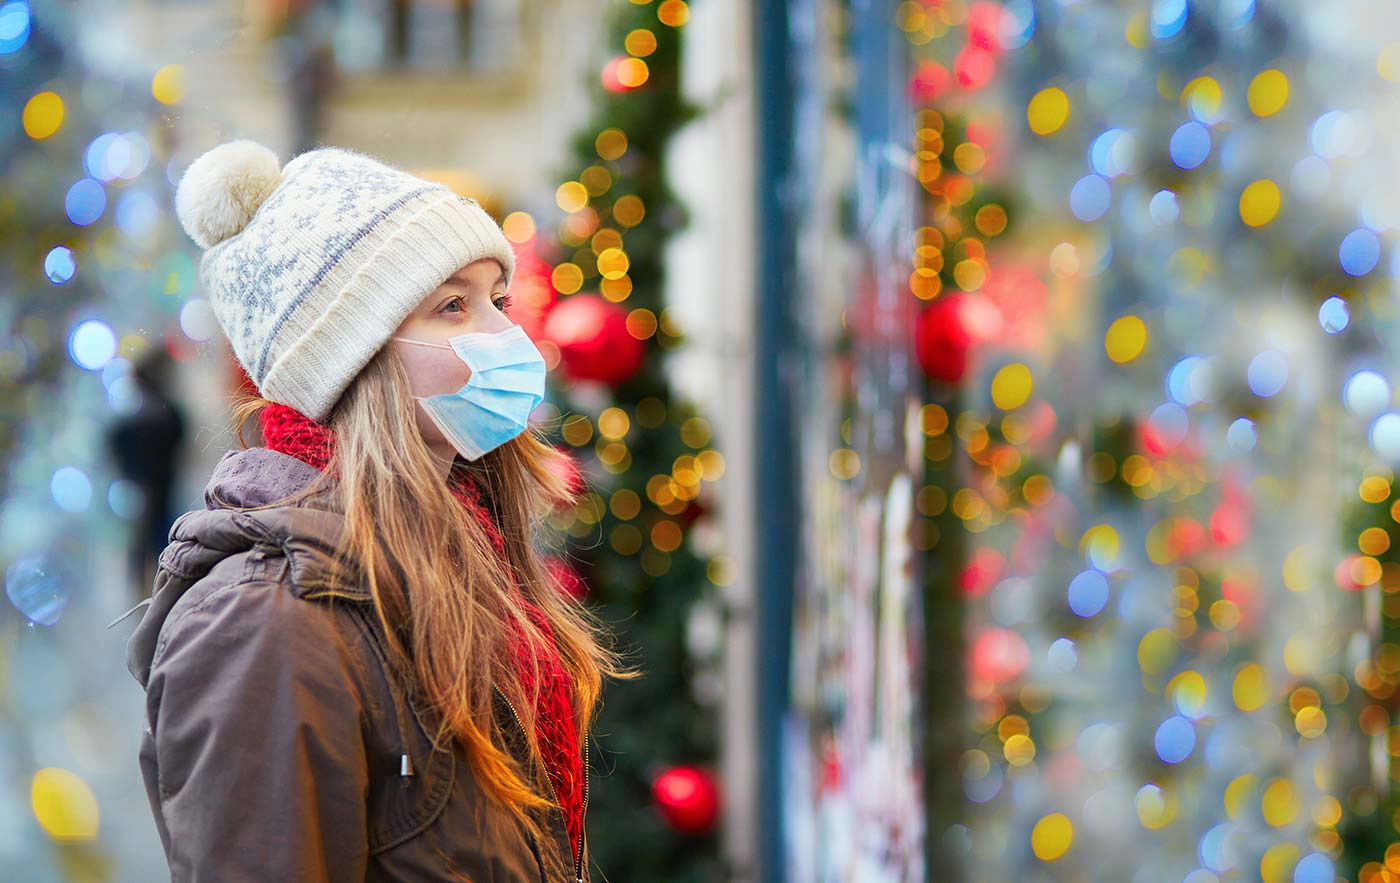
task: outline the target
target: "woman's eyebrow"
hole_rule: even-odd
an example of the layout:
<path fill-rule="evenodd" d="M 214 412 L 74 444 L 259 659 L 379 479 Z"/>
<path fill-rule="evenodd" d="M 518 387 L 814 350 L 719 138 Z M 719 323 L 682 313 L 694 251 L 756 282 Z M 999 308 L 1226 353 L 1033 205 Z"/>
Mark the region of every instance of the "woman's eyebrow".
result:
<path fill-rule="evenodd" d="M 466 288 L 470 288 L 470 284 L 467 280 L 457 276 L 451 276 L 444 281 L 442 285 L 454 285 Z M 496 277 L 492 282 L 490 287 L 494 287 L 502 283 L 505 278 L 505 274 L 504 269 L 499 269 Z"/>

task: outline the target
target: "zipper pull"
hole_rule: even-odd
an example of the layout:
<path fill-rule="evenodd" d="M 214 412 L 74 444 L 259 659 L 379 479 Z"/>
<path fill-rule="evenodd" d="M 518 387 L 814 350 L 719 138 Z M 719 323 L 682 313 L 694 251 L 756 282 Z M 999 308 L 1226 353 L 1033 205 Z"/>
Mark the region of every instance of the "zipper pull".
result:
<path fill-rule="evenodd" d="M 106 629 L 110 629 L 128 617 L 137 610 L 147 606 L 151 603 L 152 599 L 148 597 L 120 616 L 105 627 Z"/>
<path fill-rule="evenodd" d="M 409 755 L 405 753 L 401 757 L 400 776 L 405 778 L 415 775 Z"/>

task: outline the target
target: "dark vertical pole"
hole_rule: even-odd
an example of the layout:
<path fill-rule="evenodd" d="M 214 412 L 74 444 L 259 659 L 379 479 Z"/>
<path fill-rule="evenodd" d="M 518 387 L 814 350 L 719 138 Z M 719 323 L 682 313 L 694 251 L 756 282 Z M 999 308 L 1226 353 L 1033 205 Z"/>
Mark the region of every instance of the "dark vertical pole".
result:
<path fill-rule="evenodd" d="M 792 291 L 796 268 L 791 219 L 793 136 L 791 53 L 788 11 L 784 0 L 756 0 L 753 27 L 757 81 L 755 101 L 758 144 L 756 225 L 755 372 L 756 528 L 759 538 L 756 566 L 757 714 L 761 781 L 758 792 L 759 807 L 758 880 L 773 883 L 784 880 L 784 828 L 781 801 L 781 725 L 787 705 L 791 612 L 798 537 L 796 526 L 797 490 L 793 414 Z"/>

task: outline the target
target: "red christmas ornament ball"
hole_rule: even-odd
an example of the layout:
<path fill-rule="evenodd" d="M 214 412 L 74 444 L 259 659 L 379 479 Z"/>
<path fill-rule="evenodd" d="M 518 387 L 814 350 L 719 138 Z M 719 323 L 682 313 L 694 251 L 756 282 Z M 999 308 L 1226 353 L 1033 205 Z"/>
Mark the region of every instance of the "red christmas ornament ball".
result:
<path fill-rule="evenodd" d="M 940 295 L 918 317 L 915 328 L 915 349 L 917 358 L 926 375 L 933 379 L 951 383 L 960 382 L 966 374 L 970 350 L 978 343 L 995 335 L 1001 323 L 995 307 L 980 298 L 957 292 Z"/>
<path fill-rule="evenodd" d="M 707 770 L 688 766 L 679 766 L 665 769 L 652 780 L 652 791 L 655 804 L 669 825 L 681 833 L 699 834 L 711 829 L 717 817 L 719 806 L 719 790 L 713 777 Z"/>
<path fill-rule="evenodd" d="M 564 375 L 571 380 L 598 381 L 616 386 L 632 376 L 640 365 L 644 352 L 643 343 L 631 334 L 627 327 L 627 310 L 594 294 L 576 294 L 562 300 L 549 312 L 544 325 L 544 335 L 558 347 Z"/>

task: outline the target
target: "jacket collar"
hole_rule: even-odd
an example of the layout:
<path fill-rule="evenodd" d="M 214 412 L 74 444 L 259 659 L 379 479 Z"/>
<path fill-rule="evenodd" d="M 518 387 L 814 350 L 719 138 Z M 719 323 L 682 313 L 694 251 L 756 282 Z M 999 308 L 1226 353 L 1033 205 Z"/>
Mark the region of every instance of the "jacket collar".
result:
<path fill-rule="evenodd" d="M 179 599 L 222 561 L 245 552 L 278 554 L 286 559 L 291 590 L 303 598 L 334 584 L 338 596 L 370 602 L 371 596 L 364 582 L 335 562 L 335 552 L 344 530 L 344 516 L 333 509 L 326 495 L 319 491 L 286 505 L 277 502 L 300 491 L 320 475 L 318 470 L 292 456 L 261 447 L 227 451 L 217 464 L 204 491 L 204 508 L 187 511 L 177 518 L 169 532 L 167 545 L 159 557 L 155 586 L 149 606 L 128 642 L 127 661 L 130 672 L 145 687 L 161 626 Z"/>

